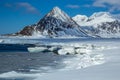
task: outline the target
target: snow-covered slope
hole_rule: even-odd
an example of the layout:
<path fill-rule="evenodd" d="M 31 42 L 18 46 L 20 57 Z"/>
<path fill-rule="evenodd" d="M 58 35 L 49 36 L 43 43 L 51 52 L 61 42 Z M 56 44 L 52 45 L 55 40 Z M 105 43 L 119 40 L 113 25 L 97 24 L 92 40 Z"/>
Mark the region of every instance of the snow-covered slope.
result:
<path fill-rule="evenodd" d="M 86 37 L 86 36 L 88 37 L 87 33 L 83 30 L 82 30 L 78 24 L 70 17 L 63 11 L 59 8 L 57 7 L 55 7 L 47 14 L 36 24 L 29 26 L 25 27 L 24 29 L 17 33 L 17 34 L 24 35 L 28 35 L 37 36 L 35 35 L 42 36 L 53 37 L 68 36 L 73 36 L 82 37 Z"/>
<path fill-rule="evenodd" d="M 114 15 L 113 15 L 108 12 L 96 12 L 98 13 L 94 13 L 93 15 L 89 17 L 85 17 L 85 20 L 82 20 L 84 16 L 82 15 L 78 15 L 72 18 L 81 26 L 83 26 L 83 29 L 87 31 L 89 34 L 93 34 L 94 36 L 94 34 L 100 36 L 100 37 L 104 37 L 108 38 L 109 36 L 109 38 L 114 37 L 120 37 L 119 33 L 120 35 L 120 22 L 119 18 Z"/>
<path fill-rule="evenodd" d="M 112 22 L 116 20 L 109 12 L 95 12 L 97 13 L 93 13 L 93 15 L 92 15 L 89 17 L 88 17 L 84 15 L 77 15 L 74 17 L 73 18 L 79 25 L 84 26 L 91 26 L 104 23 L 105 22 Z"/>
<path fill-rule="evenodd" d="M 78 24 L 82 26 L 87 25 L 86 23 L 88 19 L 89 18 L 85 15 L 75 15 L 77 16 L 73 17 L 73 21 L 74 19 Z"/>
<path fill-rule="evenodd" d="M 101 24 L 105 22 L 111 22 L 115 21 L 115 20 L 109 12 L 97 12 L 99 13 L 95 13 L 91 16 L 90 16 L 88 20 L 89 24 L 91 23 L 91 25 Z M 90 21 L 90 22 L 89 23 L 89 21 Z"/>

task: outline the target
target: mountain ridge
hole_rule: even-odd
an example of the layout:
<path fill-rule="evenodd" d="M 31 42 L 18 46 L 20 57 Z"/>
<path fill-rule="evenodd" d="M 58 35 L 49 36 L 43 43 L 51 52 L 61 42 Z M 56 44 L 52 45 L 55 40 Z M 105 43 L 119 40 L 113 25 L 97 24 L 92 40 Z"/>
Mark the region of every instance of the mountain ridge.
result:
<path fill-rule="evenodd" d="M 113 38 L 120 37 L 120 19 L 116 17 L 108 12 L 97 12 L 95 13 L 92 14 L 94 15 L 90 15 L 92 16 L 86 18 L 87 20 L 86 21 L 82 20 L 84 21 L 80 20 L 83 18 L 79 17 L 79 16 L 83 16 L 81 15 L 77 16 L 79 15 L 76 15 L 74 18 L 73 16 L 73 20 L 75 20 L 81 27 L 82 25 L 82 29 L 84 29 L 87 33 L 92 35 L 96 35 L 103 38 Z"/>
<path fill-rule="evenodd" d="M 112 38 L 118 36 L 116 37 L 120 37 L 120 21 L 119 17 L 113 15 L 108 12 L 96 12 L 94 13 L 89 17 L 85 15 L 77 15 L 74 17 L 72 17 L 72 18 L 63 11 L 58 7 L 55 7 L 41 19 L 38 22 L 38 23 L 32 25 L 26 26 L 20 31 L 15 33 L 16 34 L 10 34 L 10 36 L 31 36 L 48 37 L 61 37 L 65 36 L 65 37 L 69 36 L 84 37 L 95 37 L 108 38 Z"/>
<path fill-rule="evenodd" d="M 40 36 L 43 35 L 41 36 L 53 37 L 68 36 L 73 36 L 84 37 L 88 37 L 88 34 L 82 29 L 81 28 L 76 22 L 63 11 L 59 8 L 58 7 L 54 7 L 51 11 L 44 16 L 38 23 L 33 25 L 27 26 L 22 30 L 14 34 L 17 35 L 21 35 L 25 36 L 23 35 L 30 36 L 36 36 L 36 34 Z"/>

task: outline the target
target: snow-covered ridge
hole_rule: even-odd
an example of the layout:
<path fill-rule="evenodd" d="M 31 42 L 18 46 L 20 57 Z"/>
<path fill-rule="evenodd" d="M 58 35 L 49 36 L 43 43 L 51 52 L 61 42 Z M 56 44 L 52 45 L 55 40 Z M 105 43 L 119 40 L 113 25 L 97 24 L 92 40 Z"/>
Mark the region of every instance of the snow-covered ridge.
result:
<path fill-rule="evenodd" d="M 112 15 L 108 12 L 94 12 L 96 13 L 92 13 L 94 14 L 89 17 L 92 18 L 102 17 L 106 18 L 104 17 L 111 17 Z"/>
<path fill-rule="evenodd" d="M 82 27 L 88 34 L 95 35 L 100 37 L 109 38 L 119 38 L 120 37 L 119 33 L 120 35 L 120 20 L 119 15 L 117 16 L 116 14 L 116 16 L 113 14 L 108 13 L 110 12 L 95 12 L 97 13 L 92 13 L 94 14 L 89 17 L 86 17 L 85 20 L 82 20 L 84 16 L 85 15 L 78 15 L 72 18 L 81 26 L 82 26 Z"/>
<path fill-rule="evenodd" d="M 112 22 L 116 20 L 116 18 L 112 16 L 113 15 L 108 12 L 95 12 L 97 13 L 93 13 L 93 15 L 92 15 L 89 17 L 88 17 L 84 15 L 77 15 L 74 17 L 72 18 L 81 26 L 93 26 L 104 23 L 105 22 Z M 83 19 L 84 19 L 84 20 L 83 21 Z"/>
<path fill-rule="evenodd" d="M 82 22 L 83 21 L 84 22 L 88 20 L 88 17 L 85 15 L 75 15 L 77 16 L 73 17 L 74 20 L 78 20 L 78 22 L 81 21 Z"/>

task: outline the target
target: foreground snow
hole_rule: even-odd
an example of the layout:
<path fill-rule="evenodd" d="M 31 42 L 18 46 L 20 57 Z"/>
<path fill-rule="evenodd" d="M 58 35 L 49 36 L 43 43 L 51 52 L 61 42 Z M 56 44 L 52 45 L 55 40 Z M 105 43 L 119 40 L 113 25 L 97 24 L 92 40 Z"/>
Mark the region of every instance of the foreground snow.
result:
<path fill-rule="evenodd" d="M 48 68 L 46 69 L 50 69 L 50 72 L 48 73 L 36 73 L 32 74 L 18 73 L 13 71 L 11 72 L 0 74 L 0 78 L 26 78 L 28 80 L 29 80 L 28 78 L 31 78 L 33 80 L 66 80 L 119 80 L 120 78 L 119 73 L 120 75 L 120 51 L 120 43 L 119 39 L 117 40 L 111 39 L 113 40 L 93 40 L 83 41 L 77 40 L 79 41 L 67 40 L 66 42 L 64 41 L 58 44 L 56 40 L 50 42 L 52 46 L 53 45 L 67 45 L 76 47 L 82 45 L 83 48 L 85 44 L 86 45 L 94 45 L 98 47 L 87 54 L 83 56 L 79 55 L 75 55 L 75 57 L 71 58 L 72 57 L 63 59 L 62 64 L 66 64 L 64 65 L 66 66 L 61 69 L 55 70 Z M 47 44 L 49 42 L 48 40 Z M 88 50 L 90 49 L 88 48 L 87 48 Z M 87 51 L 86 53 L 88 53 Z"/>
<path fill-rule="evenodd" d="M 106 63 L 103 63 L 105 64 L 90 67 L 81 69 L 79 70 L 63 71 L 51 73 L 43 76 L 39 77 L 36 79 L 35 80 L 43 79 L 44 80 L 59 80 L 57 79 L 63 80 L 67 80 L 65 79 L 72 80 L 119 80 L 120 78 L 119 73 L 120 75 L 120 68 L 119 70 L 120 64 L 120 59 L 119 55 L 120 56 L 119 52 L 120 48 L 120 44 L 119 47 L 119 48 L 102 51 L 101 53 L 105 53 L 104 54 L 106 58 Z"/>

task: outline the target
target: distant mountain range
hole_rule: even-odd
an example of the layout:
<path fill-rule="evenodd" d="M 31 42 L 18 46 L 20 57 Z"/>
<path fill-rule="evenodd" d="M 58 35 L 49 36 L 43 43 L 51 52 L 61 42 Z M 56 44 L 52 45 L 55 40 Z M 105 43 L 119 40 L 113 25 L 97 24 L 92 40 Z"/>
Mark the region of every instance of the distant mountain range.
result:
<path fill-rule="evenodd" d="M 83 29 L 89 34 L 95 35 L 100 37 L 109 38 L 115 38 L 119 37 L 120 39 L 120 19 L 118 15 L 118 17 L 109 13 L 110 12 L 97 12 L 99 13 L 94 13 L 92 16 L 88 17 L 84 15 L 75 15 L 77 16 L 73 17 L 73 20 L 77 22 L 81 27 L 82 25 L 82 29 Z"/>
<path fill-rule="evenodd" d="M 66 37 L 70 36 L 83 37 L 96 37 L 111 38 L 115 38 L 120 37 L 120 17 L 117 17 L 113 15 L 108 12 L 102 12 L 94 13 L 92 16 L 88 17 L 85 15 L 76 15 L 76 16 L 72 18 L 70 17 L 63 11 L 59 8 L 58 7 L 54 7 L 51 11 L 42 18 L 37 24 L 32 24 L 34 25 L 26 26 L 23 30 L 11 35 L 18 36 L 30 36 L 53 37 L 62 37 L 62 36 Z"/>

